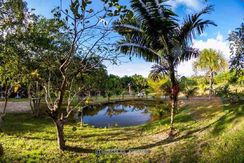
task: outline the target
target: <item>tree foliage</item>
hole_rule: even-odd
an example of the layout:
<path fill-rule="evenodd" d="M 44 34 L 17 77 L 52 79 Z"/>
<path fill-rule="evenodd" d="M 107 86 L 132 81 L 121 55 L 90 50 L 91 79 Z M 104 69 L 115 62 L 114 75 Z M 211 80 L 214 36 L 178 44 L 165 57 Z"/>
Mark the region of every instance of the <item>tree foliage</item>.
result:
<path fill-rule="evenodd" d="M 193 65 L 195 69 L 206 71 L 207 74 L 210 74 L 212 72 L 216 72 L 222 71 L 227 68 L 227 62 L 226 60 L 221 53 L 213 49 L 205 49 L 201 51 L 200 55 L 197 59 L 197 61 L 195 61 Z"/>
<path fill-rule="evenodd" d="M 205 49 L 201 51 L 200 55 L 197 59 L 193 64 L 194 69 L 196 69 L 206 71 L 206 76 L 209 77 L 209 96 L 211 96 L 213 94 L 214 90 L 213 86 L 214 82 L 214 76 L 219 72 L 225 70 L 227 66 L 227 62 L 220 52 L 215 51 L 217 50 L 209 49 Z"/>
<path fill-rule="evenodd" d="M 230 66 L 231 70 L 236 70 L 238 76 L 244 76 L 243 72 L 244 66 L 244 23 L 242 23 L 240 28 L 236 28 L 236 30 L 231 32 L 228 39 L 230 42 L 231 58 L 230 62 Z"/>

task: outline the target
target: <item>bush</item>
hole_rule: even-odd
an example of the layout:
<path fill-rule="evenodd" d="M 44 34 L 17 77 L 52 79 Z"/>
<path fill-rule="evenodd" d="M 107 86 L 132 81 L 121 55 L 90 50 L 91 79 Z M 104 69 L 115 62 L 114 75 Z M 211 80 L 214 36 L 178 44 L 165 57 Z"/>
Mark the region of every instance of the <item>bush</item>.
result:
<path fill-rule="evenodd" d="M 226 98 L 229 98 L 231 94 L 230 89 L 229 91 L 229 86 L 227 83 L 226 85 L 218 87 L 217 89 L 216 87 L 215 93 L 216 91 L 216 95 Z"/>

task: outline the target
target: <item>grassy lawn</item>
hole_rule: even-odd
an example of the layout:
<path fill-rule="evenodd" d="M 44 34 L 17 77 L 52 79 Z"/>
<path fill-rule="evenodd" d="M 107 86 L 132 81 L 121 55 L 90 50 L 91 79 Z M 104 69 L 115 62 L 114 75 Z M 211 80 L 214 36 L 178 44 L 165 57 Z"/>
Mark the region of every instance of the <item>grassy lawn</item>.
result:
<path fill-rule="evenodd" d="M 77 123 L 71 120 L 65 127 L 65 134 L 68 146 L 68 150 L 64 152 L 58 151 L 56 145 L 56 137 L 55 128 L 52 122 L 48 117 L 34 118 L 29 114 L 8 114 L 4 122 L 1 127 L 0 137 L 0 141 L 3 145 L 5 152 L 4 156 L 0 158 L 0 162 L 10 162 L 14 161 L 21 162 L 39 162 L 43 161 L 54 162 L 144 162 L 156 162 L 160 161 L 173 162 L 244 162 L 244 103 L 240 104 L 231 104 L 223 102 L 220 98 L 215 98 L 211 100 L 195 100 L 183 101 L 182 107 L 179 113 L 176 117 L 175 125 L 177 129 L 177 135 L 172 140 L 167 137 L 169 118 L 167 118 L 143 125 L 139 126 L 119 128 L 109 128 L 99 129 L 88 126 L 82 127 Z M 128 153 L 106 154 L 96 155 L 97 148 L 103 151 L 107 149 L 119 149 L 129 151 Z"/>

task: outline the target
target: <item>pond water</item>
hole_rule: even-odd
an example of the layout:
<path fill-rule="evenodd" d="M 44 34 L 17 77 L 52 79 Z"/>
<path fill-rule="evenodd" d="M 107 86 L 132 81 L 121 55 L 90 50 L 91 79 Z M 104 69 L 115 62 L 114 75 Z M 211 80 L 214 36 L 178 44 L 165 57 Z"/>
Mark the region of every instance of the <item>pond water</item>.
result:
<path fill-rule="evenodd" d="M 152 121 L 159 118 L 160 117 L 165 113 L 163 112 L 167 112 L 167 108 L 161 104 L 155 104 L 155 102 L 151 103 L 140 101 L 131 101 L 129 102 L 123 102 L 114 104 L 110 104 L 102 106 L 97 106 L 86 108 L 83 110 L 83 114 L 80 115 L 76 115 L 76 119 L 80 120 L 87 124 L 97 127 L 101 128 L 104 127 L 121 127 L 139 125 Z"/>

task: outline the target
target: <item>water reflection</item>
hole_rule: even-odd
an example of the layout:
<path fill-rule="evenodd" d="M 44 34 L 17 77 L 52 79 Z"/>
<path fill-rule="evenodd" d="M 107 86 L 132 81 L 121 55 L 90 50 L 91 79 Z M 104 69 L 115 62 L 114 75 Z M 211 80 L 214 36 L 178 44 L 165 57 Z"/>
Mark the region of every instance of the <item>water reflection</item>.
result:
<path fill-rule="evenodd" d="M 129 102 L 123 102 L 115 104 L 110 104 L 102 106 L 97 106 L 84 108 L 83 111 L 76 114 L 76 119 L 87 124 L 92 125 L 96 127 L 99 127 L 130 126 L 138 125 L 161 118 L 168 113 L 168 106 L 164 104 L 158 104 L 154 102 L 135 101 L 131 101 Z"/>

